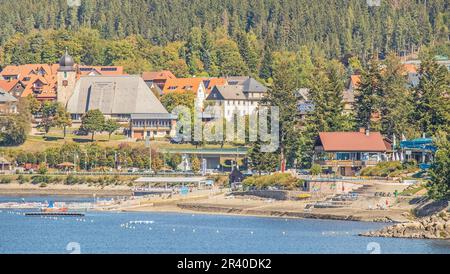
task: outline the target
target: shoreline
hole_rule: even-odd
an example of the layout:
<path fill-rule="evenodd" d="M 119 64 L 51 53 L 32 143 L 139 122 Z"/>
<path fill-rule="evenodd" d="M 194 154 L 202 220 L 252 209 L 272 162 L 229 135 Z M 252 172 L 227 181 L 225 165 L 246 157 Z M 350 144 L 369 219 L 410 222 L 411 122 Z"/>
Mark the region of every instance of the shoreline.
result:
<path fill-rule="evenodd" d="M 207 191 L 202 191 L 183 196 L 175 195 L 169 198 L 157 197 L 138 199 L 132 199 L 125 203 L 112 204 L 95 210 L 101 212 L 110 211 L 133 212 L 171 212 L 193 214 L 207 214 L 245 216 L 280 218 L 314 219 L 393 223 L 400 223 L 409 221 L 404 214 L 407 209 L 397 208 L 380 211 L 376 210 L 367 210 L 360 207 L 354 208 L 345 207 L 341 208 L 315 208 L 311 210 L 305 210 L 305 206 L 309 201 L 269 201 L 265 199 L 257 199 L 246 197 L 234 198 L 230 199 L 223 191 L 213 194 Z M 35 185 L 27 184 L 20 185 L 12 184 L 8 185 L 0 185 L 0 196 L 69 196 L 92 197 L 95 193 L 96 197 L 133 197 L 131 187 L 117 186 L 95 187 L 84 185 L 53 185 L 43 188 Z"/>
<path fill-rule="evenodd" d="M 373 221 L 364 220 L 358 217 L 350 216 L 344 216 L 328 214 L 305 213 L 282 211 L 267 211 L 247 210 L 243 210 L 234 208 L 216 207 L 199 207 L 195 205 L 191 206 L 187 205 L 177 205 L 172 208 L 164 207 L 157 209 L 156 206 L 153 210 L 149 209 L 143 210 L 122 210 L 122 212 L 153 212 L 170 213 L 193 214 L 213 215 L 230 216 L 241 216 L 270 218 L 283 219 L 307 219 L 330 220 L 350 221 L 367 222 L 375 222 Z"/>

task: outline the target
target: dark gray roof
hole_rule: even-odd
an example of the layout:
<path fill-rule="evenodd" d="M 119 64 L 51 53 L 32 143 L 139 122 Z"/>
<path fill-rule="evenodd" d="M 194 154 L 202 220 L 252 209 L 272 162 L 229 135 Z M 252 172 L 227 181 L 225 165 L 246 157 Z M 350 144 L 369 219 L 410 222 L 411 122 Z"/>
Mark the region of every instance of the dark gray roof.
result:
<path fill-rule="evenodd" d="M 244 82 L 250 78 L 251 77 L 245 76 L 230 76 L 226 78 L 228 85 L 243 85 Z"/>
<path fill-rule="evenodd" d="M 5 91 L 1 89 L 0 90 L 0 102 L 4 103 L 7 102 L 17 102 L 17 99 L 13 96 Z"/>
<path fill-rule="evenodd" d="M 58 70 L 61 71 L 74 71 L 74 60 L 68 53 L 66 48 L 65 54 L 60 58 L 59 62 L 59 66 Z"/>
<path fill-rule="evenodd" d="M 243 87 L 243 91 L 246 92 L 262 92 L 262 93 L 267 91 L 267 88 L 262 84 L 255 79 L 251 77 L 245 76 L 231 76 L 233 77 L 228 77 L 226 78 L 228 85 L 242 85 Z"/>
<path fill-rule="evenodd" d="M 73 94 L 70 98 L 67 105 L 67 110 L 71 113 L 82 114 L 93 109 L 98 109 L 105 114 L 112 114 L 163 113 L 168 113 L 167 111 L 155 96 L 140 76 L 83 76 L 77 83 Z"/>
<path fill-rule="evenodd" d="M 207 100 L 244 100 L 248 99 L 245 95 L 243 91 L 243 86 L 239 85 L 229 85 L 227 86 L 215 86 L 210 94 L 207 98 Z"/>
<path fill-rule="evenodd" d="M 246 92 L 258 92 L 263 93 L 267 91 L 267 88 L 263 85 L 253 78 L 250 78 L 243 82 L 243 91 Z"/>

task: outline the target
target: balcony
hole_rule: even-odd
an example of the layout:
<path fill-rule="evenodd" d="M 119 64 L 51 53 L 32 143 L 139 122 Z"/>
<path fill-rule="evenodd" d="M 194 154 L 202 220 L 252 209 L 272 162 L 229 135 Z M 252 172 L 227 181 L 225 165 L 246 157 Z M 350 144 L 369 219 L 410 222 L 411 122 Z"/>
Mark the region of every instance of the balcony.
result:
<path fill-rule="evenodd" d="M 322 166 L 335 167 L 339 167 L 337 166 L 343 167 L 347 167 L 362 166 L 362 162 L 361 161 L 349 160 L 319 160 L 314 162 Z"/>
<path fill-rule="evenodd" d="M 375 160 L 363 160 L 365 161 L 357 160 L 318 160 L 314 162 L 322 166 L 331 167 L 356 167 L 373 166 L 375 165 L 379 162 Z"/>

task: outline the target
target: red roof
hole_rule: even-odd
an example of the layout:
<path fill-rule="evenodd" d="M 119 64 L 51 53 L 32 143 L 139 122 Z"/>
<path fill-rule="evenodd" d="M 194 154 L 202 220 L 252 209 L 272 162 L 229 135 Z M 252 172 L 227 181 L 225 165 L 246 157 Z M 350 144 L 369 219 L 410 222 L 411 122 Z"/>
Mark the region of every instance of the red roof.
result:
<path fill-rule="evenodd" d="M 417 73 L 417 67 L 413 64 L 404 64 L 404 69 L 406 73 Z"/>
<path fill-rule="evenodd" d="M 171 71 L 165 70 L 167 71 L 148 72 L 143 72 L 142 75 L 143 80 L 146 81 L 164 80 L 171 79 L 175 79 L 176 77 Z"/>
<path fill-rule="evenodd" d="M 219 78 L 215 77 L 213 78 L 203 78 L 204 82 L 208 83 L 208 84 L 207 88 L 205 85 L 206 93 L 208 96 L 211 92 L 214 86 L 222 86 L 227 85 L 227 80 L 224 78 Z"/>
<path fill-rule="evenodd" d="M 351 75 L 351 82 L 353 87 L 356 88 L 358 87 L 361 81 L 361 76 L 359 75 Z"/>
<path fill-rule="evenodd" d="M 17 66 L 13 65 L 6 66 L 0 73 L 1 76 L 13 76 L 17 78 L 15 83 L 19 80 L 25 87 L 21 95 L 23 97 L 27 97 L 28 95 L 32 95 L 41 100 L 53 100 L 57 98 L 57 72 L 60 64 L 26 64 Z M 95 74 L 110 76 L 117 75 L 125 75 L 122 66 L 93 66 L 75 65 L 77 72 L 77 78 L 84 75 Z M 0 83 L 0 88 L 10 91 L 12 87 L 8 89 L 10 83 Z"/>
<path fill-rule="evenodd" d="M 10 92 L 16 85 L 19 81 L 19 80 L 15 79 L 17 80 L 10 80 L 12 81 L 4 80 L 0 80 L 0 89 L 2 89 L 7 92 Z"/>
<path fill-rule="evenodd" d="M 379 132 L 372 132 L 367 135 L 361 132 L 320 132 L 319 135 L 320 140 L 325 151 L 330 151 L 334 152 L 338 151 L 345 152 L 385 152 L 387 149 L 384 140 L 382 136 Z"/>
<path fill-rule="evenodd" d="M 180 92 L 193 91 L 196 93 L 198 92 L 199 88 L 203 83 L 203 78 L 177 78 L 173 79 L 168 79 L 165 84 L 163 90 L 163 94 L 165 94 L 171 92 Z"/>

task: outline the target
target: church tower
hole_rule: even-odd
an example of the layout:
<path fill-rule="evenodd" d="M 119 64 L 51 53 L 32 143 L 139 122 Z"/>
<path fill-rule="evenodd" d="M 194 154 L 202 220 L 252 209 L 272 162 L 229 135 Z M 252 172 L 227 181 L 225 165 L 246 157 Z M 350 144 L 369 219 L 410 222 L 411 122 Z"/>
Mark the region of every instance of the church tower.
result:
<path fill-rule="evenodd" d="M 73 94 L 76 82 L 76 71 L 73 58 L 69 55 L 66 48 L 65 54 L 60 58 L 58 71 L 57 72 L 57 101 L 66 107 L 69 99 Z"/>

